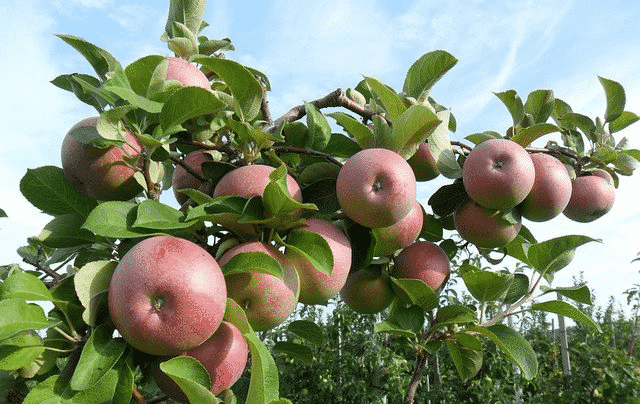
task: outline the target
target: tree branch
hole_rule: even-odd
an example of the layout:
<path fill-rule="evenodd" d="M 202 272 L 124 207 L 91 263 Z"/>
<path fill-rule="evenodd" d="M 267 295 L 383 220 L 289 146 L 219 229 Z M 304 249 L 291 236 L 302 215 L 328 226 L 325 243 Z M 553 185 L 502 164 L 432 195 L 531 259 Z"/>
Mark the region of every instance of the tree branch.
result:
<path fill-rule="evenodd" d="M 424 349 L 420 349 L 416 356 L 416 359 L 412 376 L 406 390 L 405 396 L 402 403 L 405 404 L 413 404 L 414 402 L 416 393 L 423 376 L 428 354 Z"/>
<path fill-rule="evenodd" d="M 170 159 L 175 163 L 183 168 L 191 175 L 203 183 L 207 181 L 208 180 L 201 175 L 201 174 L 196 171 L 190 166 L 186 164 L 184 160 L 171 155 Z"/>
<path fill-rule="evenodd" d="M 340 167 L 342 166 L 342 163 L 330 155 L 328 154 L 312 150 L 300 147 L 290 146 L 273 146 L 272 149 L 277 153 L 292 153 L 303 154 L 312 156 L 321 157 Z"/>

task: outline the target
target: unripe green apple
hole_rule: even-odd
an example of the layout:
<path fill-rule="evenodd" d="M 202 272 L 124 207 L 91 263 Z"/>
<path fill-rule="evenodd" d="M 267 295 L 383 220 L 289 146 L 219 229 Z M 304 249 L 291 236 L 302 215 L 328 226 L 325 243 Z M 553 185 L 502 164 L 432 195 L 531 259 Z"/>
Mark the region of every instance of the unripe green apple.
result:
<path fill-rule="evenodd" d="M 394 259 L 394 265 L 390 275 L 397 279 L 417 279 L 422 281 L 429 286 L 437 293 L 442 289 L 450 274 L 450 264 L 449 259 L 446 253 L 441 247 L 434 243 L 426 241 L 417 241 L 402 250 Z M 393 289 L 400 298 L 410 304 L 410 300 L 406 293 L 394 285 Z"/>
<path fill-rule="evenodd" d="M 217 262 L 206 250 L 191 241 L 171 236 L 157 236 L 143 240 L 130 249 L 119 262 L 110 281 L 108 297 L 109 313 L 117 329 L 124 339 L 136 349 L 154 355 L 176 355 L 200 345 L 216 331 L 222 321 L 226 306 L 227 294 L 223 275 Z"/>
<path fill-rule="evenodd" d="M 395 296 L 392 289 L 390 280 L 386 274 L 370 269 L 366 268 L 350 273 L 345 284 L 340 292 L 340 296 L 347 306 L 356 312 L 364 314 L 375 314 L 385 309 L 390 306 Z"/>
<path fill-rule="evenodd" d="M 567 218 L 577 222 L 591 222 L 601 217 L 612 209 L 615 199 L 615 189 L 613 180 L 610 174 L 604 170 L 600 169 L 595 169 L 591 175 L 583 175 L 576 178 L 572 181 L 572 192 L 570 200 L 563 213 Z"/>
<path fill-rule="evenodd" d="M 529 194 L 520 205 L 520 211 L 523 217 L 532 221 L 540 222 L 549 220 L 559 215 L 566 207 L 571 197 L 572 189 L 572 183 L 568 172 L 564 164 L 554 157 L 550 155 L 542 153 L 536 153 L 530 156 L 534 164 L 535 172 L 535 179 L 534 184 Z"/>
<path fill-rule="evenodd" d="M 416 200 L 412 209 L 405 217 L 398 222 L 388 227 L 372 229 L 376 242 L 374 256 L 381 257 L 387 256 L 399 250 L 412 244 L 417 239 L 421 232 L 423 223 L 424 215 L 422 205 Z"/>
<path fill-rule="evenodd" d="M 336 192 L 340 206 L 346 215 L 354 221 L 366 227 L 375 228 L 390 226 L 405 217 L 413 207 L 416 199 L 416 181 L 412 169 L 403 157 L 391 150 L 379 148 L 371 148 L 362 150 L 351 157 L 345 162 L 337 177 Z"/>
<path fill-rule="evenodd" d="M 463 183 L 468 196 L 477 203 L 485 208 L 503 210 L 508 210 L 522 202 L 532 189 L 535 178 L 535 171 L 532 159 L 524 148 L 514 141 L 507 139 L 489 139 L 475 146 L 464 161 L 462 175 Z"/>
<path fill-rule="evenodd" d="M 61 149 L 61 161 L 64 174 L 68 181 L 81 193 L 90 197 L 105 201 L 118 200 L 129 200 L 142 191 L 142 186 L 134 179 L 135 167 L 135 161 L 125 161 L 125 158 L 134 160 L 141 154 L 142 146 L 137 137 L 130 133 L 125 136 L 126 143 L 121 146 L 113 146 L 105 148 L 99 148 L 81 143 L 71 136 L 71 132 L 80 128 L 85 128 L 84 130 L 97 132 L 96 128 L 98 117 L 90 117 L 79 122 L 72 127 L 64 138 Z"/>
<path fill-rule="evenodd" d="M 300 282 L 296 271 L 280 251 L 271 245 L 260 242 L 247 242 L 233 247 L 222 255 L 218 261 L 222 267 L 236 255 L 245 252 L 261 252 L 269 255 L 279 262 L 283 271 L 283 279 L 274 275 L 247 268 L 247 272 L 234 273 L 225 276 L 228 296 L 237 302 L 245 311 L 248 320 L 254 331 L 264 331 L 274 327 L 288 318 L 297 305 L 300 291 Z"/>
<path fill-rule="evenodd" d="M 352 251 L 350 242 L 346 235 L 336 226 L 328 220 L 314 218 L 310 218 L 302 229 L 319 234 L 328 244 L 332 252 L 334 265 L 330 276 L 316 269 L 311 262 L 290 249 L 285 249 L 285 256 L 298 273 L 300 281 L 300 291 L 299 302 L 307 304 L 322 304 L 338 293 L 345 283 L 351 266 Z"/>
<path fill-rule="evenodd" d="M 472 200 L 468 200 L 456 209 L 453 216 L 455 229 L 463 238 L 481 248 L 494 248 L 506 246 L 510 242 L 515 239 L 521 227 L 521 220 L 520 215 L 515 209 L 511 212 L 516 223 L 503 219 L 501 212 L 485 208 L 476 203 Z"/>

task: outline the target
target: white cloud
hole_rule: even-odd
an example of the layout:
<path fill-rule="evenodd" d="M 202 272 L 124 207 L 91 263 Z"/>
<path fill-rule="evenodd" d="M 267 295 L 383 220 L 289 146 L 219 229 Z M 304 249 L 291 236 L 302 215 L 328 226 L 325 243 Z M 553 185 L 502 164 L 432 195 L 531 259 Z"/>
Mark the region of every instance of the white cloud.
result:
<path fill-rule="evenodd" d="M 127 4 L 116 7 L 113 11 L 108 14 L 110 18 L 118 23 L 122 27 L 130 31 L 134 31 L 149 30 L 150 26 L 155 28 L 158 24 L 157 22 L 160 15 L 159 10 L 148 5 L 137 3 L 139 4 Z M 158 38 L 161 34 L 160 32 L 157 34 Z"/>

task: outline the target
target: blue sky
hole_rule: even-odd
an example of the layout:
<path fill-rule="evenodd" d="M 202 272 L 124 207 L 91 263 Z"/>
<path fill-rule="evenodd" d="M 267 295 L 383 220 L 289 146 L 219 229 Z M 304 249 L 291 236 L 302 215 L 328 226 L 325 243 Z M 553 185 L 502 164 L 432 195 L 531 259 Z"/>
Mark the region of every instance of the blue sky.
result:
<path fill-rule="evenodd" d="M 531 90 L 550 89 L 578 112 L 594 117 L 603 115 L 605 100 L 597 75 L 621 82 L 627 91 L 627 109 L 640 114 L 640 32 L 636 29 L 640 14 L 640 5 L 625 1 L 434 1 L 325 0 L 311 1 L 209 1 L 205 20 L 212 24 L 204 33 L 211 38 L 230 37 L 237 49 L 227 56 L 264 72 L 271 78 L 272 90 L 268 97 L 275 117 L 297 104 L 323 96 L 334 89 L 354 86 L 366 75 L 374 76 L 400 91 L 408 67 L 425 52 L 444 48 L 460 60 L 431 92 L 438 102 L 452 109 L 459 125 L 454 139 L 485 130 L 505 131 L 511 118 L 493 92 L 515 89 L 524 99 Z M 15 249 L 40 231 L 49 218 L 30 206 L 19 193 L 18 182 L 28 168 L 60 164 L 59 147 L 66 132 L 76 122 L 96 112 L 48 82 L 63 73 L 92 71 L 84 59 L 53 34 L 62 33 L 80 36 L 108 50 L 125 65 L 147 54 L 170 54 L 160 37 L 166 20 L 168 2 L 103 0 L 4 0 L 0 6 L 0 30 L 1 114 L 4 128 L 0 148 L 0 205 L 10 217 L 0 220 L 0 264 L 19 261 Z M 566 234 L 584 234 L 604 240 L 602 244 L 592 244 L 578 249 L 574 263 L 557 276 L 557 285 L 568 285 L 581 270 L 603 305 L 610 294 L 623 302 L 622 292 L 635 283 L 640 283 L 640 263 L 630 263 L 640 250 L 640 211 L 637 204 L 640 174 L 623 180 L 612 212 L 590 225 L 574 223 L 562 217 L 544 224 L 527 224 L 539 240 Z M 437 180 L 420 186 L 419 197 L 424 204 L 435 189 L 448 181 Z M 640 123 L 625 132 L 634 148 L 640 148 Z"/>

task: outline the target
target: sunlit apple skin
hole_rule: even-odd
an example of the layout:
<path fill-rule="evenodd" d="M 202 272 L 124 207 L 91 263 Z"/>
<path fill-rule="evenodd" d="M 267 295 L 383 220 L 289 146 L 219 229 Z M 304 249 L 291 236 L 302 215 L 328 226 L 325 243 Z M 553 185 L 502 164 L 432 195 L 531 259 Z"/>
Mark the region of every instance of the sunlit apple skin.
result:
<path fill-rule="evenodd" d="M 395 296 L 388 276 L 365 268 L 356 271 L 349 274 L 345 284 L 339 293 L 341 298 L 347 306 L 356 312 L 364 314 L 375 314 L 387 308 L 392 302 Z"/>
<path fill-rule="evenodd" d="M 521 227 L 521 221 L 520 214 L 515 210 L 513 214 L 517 221 L 516 223 L 509 223 L 501 219 L 500 215 L 493 210 L 482 207 L 470 199 L 457 208 L 453 216 L 455 229 L 463 238 L 481 248 L 492 248 L 503 247 L 515 239 Z"/>
<path fill-rule="evenodd" d="M 412 209 L 407 215 L 398 222 L 388 227 L 372 229 L 374 235 L 376 239 L 376 243 L 374 251 L 374 256 L 379 257 L 387 256 L 399 250 L 412 244 L 417 239 L 421 232 L 423 224 L 424 212 L 421 204 L 416 200 Z"/>
<path fill-rule="evenodd" d="M 224 175 L 216 185 L 214 190 L 213 197 L 230 196 L 236 196 L 249 199 L 254 196 L 262 196 L 267 186 L 270 182 L 269 175 L 276 170 L 273 166 L 257 164 L 252 165 L 242 166 L 235 169 Z M 300 187 L 297 183 L 294 178 L 287 174 L 286 178 L 287 188 L 292 197 L 299 202 L 302 202 L 302 193 Z"/>
<path fill-rule="evenodd" d="M 249 348 L 247 342 L 239 329 L 228 321 L 223 321 L 216 332 L 206 341 L 197 347 L 181 354 L 192 357 L 200 362 L 210 375 L 211 383 L 211 391 L 214 395 L 218 395 L 238 381 L 242 374 L 247 364 Z M 185 404 L 189 404 L 189 400 L 176 383 L 160 369 L 159 364 L 154 369 L 154 379 L 162 392 L 174 400 Z"/>
<path fill-rule="evenodd" d="M 531 190 L 520 206 L 520 211 L 523 217 L 529 220 L 537 222 L 547 221 L 559 215 L 566 207 L 571 197 L 572 191 L 572 183 L 568 171 L 562 162 L 556 158 L 550 155 L 542 153 L 536 153 L 530 156 L 534 164 L 535 172 L 535 179 L 534 184 Z"/>
<path fill-rule="evenodd" d="M 417 151 L 407 161 L 413 171 L 417 181 L 421 182 L 425 181 L 429 181 L 439 176 L 440 172 L 437 166 L 437 162 L 431 153 L 427 142 L 422 142 L 418 147 Z"/>
<path fill-rule="evenodd" d="M 223 267 L 232 257 L 243 252 L 260 252 L 270 255 L 280 263 L 283 271 L 283 278 L 281 279 L 274 275 L 255 271 L 230 274 L 225 276 L 228 296 L 237 302 L 245 311 L 248 320 L 254 331 L 264 331 L 272 328 L 284 321 L 289 317 L 297 305 L 300 291 L 300 283 L 297 273 L 281 252 L 273 246 L 260 242 L 246 242 L 233 247 L 222 255 L 217 262 Z"/>
<path fill-rule="evenodd" d="M 190 86 L 199 87 L 210 90 L 211 86 L 205 74 L 198 68 L 185 59 L 176 57 L 169 57 L 167 60 L 167 68 L 165 76 L 165 80 L 176 80 L 186 86 Z"/>
<path fill-rule="evenodd" d="M 68 181 L 82 194 L 102 201 L 121 200 L 129 200 L 141 192 L 142 188 L 134 178 L 135 169 L 132 165 L 125 162 L 124 157 L 138 157 L 142 150 L 142 145 L 136 137 L 130 133 L 125 136 L 126 143 L 122 146 L 114 146 L 107 148 L 99 148 L 82 144 L 73 138 L 70 133 L 77 128 L 84 127 L 97 132 L 96 128 L 98 117 L 90 117 L 79 122 L 72 127 L 64 138 L 61 148 L 61 161 L 64 174 Z"/>
<path fill-rule="evenodd" d="M 172 176 L 172 185 L 175 198 L 180 205 L 184 204 L 189 198 L 184 194 L 177 191 L 184 189 L 198 189 L 202 184 L 199 179 L 187 172 L 185 168 L 180 165 L 177 165 Z M 212 161 L 212 157 L 206 150 L 197 150 L 187 154 L 184 158 L 184 163 L 191 168 L 198 174 L 202 175 L 202 163 Z"/>
<path fill-rule="evenodd" d="M 601 217 L 612 209 L 615 201 L 615 189 L 612 177 L 604 170 L 600 169 L 596 169 L 592 175 L 585 175 L 575 178 L 572 182 L 572 192 L 571 199 L 562 213 L 568 218 L 574 221 L 584 223 L 591 222 Z"/>
<path fill-rule="evenodd" d="M 535 171 L 532 159 L 524 148 L 518 144 L 508 139 L 489 139 L 475 146 L 465 160 L 463 165 L 462 178 L 465 189 L 470 198 L 482 206 L 490 209 L 507 210 L 517 205 L 523 201 L 532 189 L 535 179 Z"/>
<path fill-rule="evenodd" d="M 298 255 L 293 250 L 285 249 L 285 255 L 298 273 L 300 281 L 300 291 L 299 302 L 307 304 L 319 304 L 326 303 L 332 297 L 338 293 L 345 283 L 351 266 L 352 249 L 349 239 L 339 228 L 329 221 L 316 218 L 307 219 L 307 225 L 301 228 L 318 234 L 327 242 L 332 252 L 334 264 L 330 276 L 318 270 L 305 258 Z"/>
<path fill-rule="evenodd" d="M 436 293 L 442 289 L 450 274 L 450 263 L 447 254 L 441 247 L 434 243 L 426 241 L 418 241 L 403 249 L 395 258 L 394 265 L 390 275 L 397 279 L 417 279 L 422 281 L 432 288 Z M 410 303 L 410 300 L 406 293 L 398 288 L 394 284 L 394 290 L 399 297 L 405 302 Z"/>
<path fill-rule="evenodd" d="M 413 207 L 416 199 L 416 181 L 413 171 L 405 159 L 398 154 L 390 150 L 378 148 L 363 149 L 354 155 L 345 162 L 337 177 L 336 190 L 339 203 L 345 214 L 354 221 L 366 227 L 374 228 L 387 227 L 399 221 L 408 214 Z"/>
<path fill-rule="evenodd" d="M 193 242 L 172 236 L 156 236 L 144 240 L 132 247 L 119 262 L 110 281 L 108 301 L 110 315 L 121 336 L 136 349 L 154 355 L 176 355 L 193 348 L 207 340 L 217 329 L 222 321 L 226 306 L 227 293 L 223 275 L 217 262 L 208 252 Z"/>

